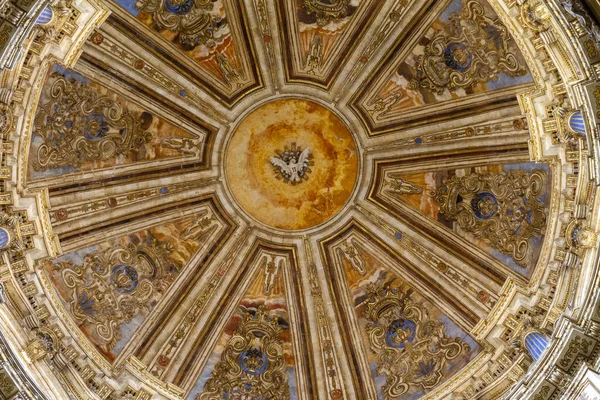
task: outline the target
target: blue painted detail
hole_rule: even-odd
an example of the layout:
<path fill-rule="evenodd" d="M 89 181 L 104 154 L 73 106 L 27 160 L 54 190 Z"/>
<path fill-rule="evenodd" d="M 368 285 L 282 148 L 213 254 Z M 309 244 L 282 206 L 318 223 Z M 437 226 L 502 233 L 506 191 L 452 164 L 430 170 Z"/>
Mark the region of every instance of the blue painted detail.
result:
<path fill-rule="evenodd" d="M 579 243 L 579 237 L 581 230 L 580 226 L 578 223 L 573 229 L 571 235 L 571 242 L 572 240 L 573 244 L 578 245 Z"/>
<path fill-rule="evenodd" d="M 160 194 L 164 194 L 168 193 L 168 188 L 164 187 L 161 187 L 160 190 Z"/>
<path fill-rule="evenodd" d="M 99 140 L 106 136 L 109 129 L 109 127 L 105 117 L 101 114 L 96 113 L 88 116 L 85 122 L 83 130 L 84 137 L 89 140 Z"/>
<path fill-rule="evenodd" d="M 492 193 L 486 192 L 479 192 L 471 201 L 471 206 L 473 211 L 475 215 L 478 219 L 488 219 L 492 217 L 497 213 L 498 209 L 498 202 L 496 197 Z M 512 210 L 508 210 L 509 215 Z"/>
<path fill-rule="evenodd" d="M 48 6 L 46 6 L 42 11 L 36 20 L 35 24 L 41 25 L 45 25 L 51 22 L 53 17 L 53 13 L 52 9 Z"/>
<path fill-rule="evenodd" d="M 568 123 L 569 128 L 573 131 L 584 135 L 586 134 L 586 129 L 584 119 L 581 111 L 576 111 L 576 112 L 572 114 L 569 118 Z"/>
<path fill-rule="evenodd" d="M 140 10 L 135 7 L 137 0 L 116 0 L 117 3 L 127 11 L 133 15 L 133 16 L 137 16 L 140 12 Z"/>
<path fill-rule="evenodd" d="M 395 348 L 405 348 L 406 342 L 413 342 L 416 334 L 416 324 L 412 320 L 404 319 L 400 318 L 391 322 L 386 331 L 386 342 L 388 346 Z"/>
<path fill-rule="evenodd" d="M 4 228 L 0 228 L 0 249 L 2 249 L 8 246 L 10 242 L 11 239 L 10 234 L 8 230 Z"/>
<path fill-rule="evenodd" d="M 182 89 L 180 92 L 181 97 L 182 96 L 186 96 L 187 94 L 186 90 Z"/>
<path fill-rule="evenodd" d="M 497 28 L 491 25 L 487 25 L 482 28 L 489 35 L 486 37 L 486 41 L 490 42 L 491 41 L 493 42 L 496 49 L 500 48 L 503 42 L 503 40 L 501 34 Z"/>
<path fill-rule="evenodd" d="M 189 13 L 193 8 L 194 4 L 194 0 L 166 0 L 165 5 L 168 11 L 178 15 L 184 15 Z"/>
<path fill-rule="evenodd" d="M 450 68 L 456 70 L 460 72 L 464 72 L 468 70 L 472 63 L 472 56 L 468 49 L 466 45 L 456 42 L 450 42 L 447 46 L 444 52 L 444 60 L 446 65 Z"/>
<path fill-rule="evenodd" d="M 518 85 L 527 83 L 531 83 L 533 81 L 530 73 L 520 76 L 511 76 L 507 74 L 503 73 L 498 73 L 498 79 L 494 81 L 490 81 L 486 83 L 488 90 L 494 90 L 506 87 Z"/>
<path fill-rule="evenodd" d="M 436 362 L 433 360 L 428 361 L 426 364 L 422 362 L 419 362 L 419 369 L 417 372 L 417 374 L 423 377 L 424 377 L 428 375 L 435 370 L 435 368 Z"/>
<path fill-rule="evenodd" d="M 401 240 L 403 236 L 404 235 L 400 232 L 396 232 L 395 234 L 395 238 L 399 240 Z"/>
<path fill-rule="evenodd" d="M 420 138 L 416 138 L 415 141 L 416 144 L 421 144 L 423 143 L 423 139 L 419 137 Z"/>
<path fill-rule="evenodd" d="M 532 331 L 525 336 L 524 341 L 525 346 L 527 350 L 531 356 L 534 360 L 538 360 L 540 358 L 550 342 L 550 339 L 545 335 L 537 331 Z"/>
<path fill-rule="evenodd" d="M 266 371 L 268 364 L 268 360 L 266 354 L 263 353 L 260 348 L 252 348 L 240 354 L 239 359 L 239 364 L 242 370 L 247 373 L 251 375 L 259 375 Z"/>
<path fill-rule="evenodd" d="M 133 292 L 136 288 L 138 284 L 138 272 L 131 266 L 122 264 L 114 267 L 111 273 L 110 279 L 116 290 L 121 293 L 129 293 Z"/>
<path fill-rule="evenodd" d="M 80 307 L 84 313 L 89 314 L 93 314 L 97 312 L 99 311 L 95 308 L 95 300 L 93 299 L 88 299 L 87 294 L 85 291 L 79 298 L 78 302 Z"/>

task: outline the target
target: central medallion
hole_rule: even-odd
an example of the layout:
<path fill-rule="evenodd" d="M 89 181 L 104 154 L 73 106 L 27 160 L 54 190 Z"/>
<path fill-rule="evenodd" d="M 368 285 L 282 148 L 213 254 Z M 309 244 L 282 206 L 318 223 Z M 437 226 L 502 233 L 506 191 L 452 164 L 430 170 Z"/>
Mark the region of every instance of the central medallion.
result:
<path fill-rule="evenodd" d="M 255 219 L 264 224 L 278 229 L 299 230 L 316 226 L 330 219 L 342 209 L 352 194 L 357 178 L 359 162 L 357 148 L 351 133 L 339 117 L 326 107 L 311 101 L 300 99 L 282 99 L 265 104 L 252 111 L 241 121 L 227 145 L 225 157 L 225 172 L 229 188 L 240 206 Z"/>

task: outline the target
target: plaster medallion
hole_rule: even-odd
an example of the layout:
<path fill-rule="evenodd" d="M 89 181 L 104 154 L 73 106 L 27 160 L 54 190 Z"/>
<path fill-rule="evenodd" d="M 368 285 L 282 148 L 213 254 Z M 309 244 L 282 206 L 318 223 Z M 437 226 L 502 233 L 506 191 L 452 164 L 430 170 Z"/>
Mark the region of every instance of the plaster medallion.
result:
<path fill-rule="evenodd" d="M 227 146 L 225 160 L 225 172 L 228 184 L 235 199 L 242 209 L 255 219 L 270 227 L 288 230 L 298 230 L 307 229 L 323 223 L 337 214 L 351 197 L 357 178 L 359 162 L 356 144 L 350 131 L 337 115 L 322 105 L 303 99 L 281 99 L 262 105 L 248 114 L 235 130 Z"/>

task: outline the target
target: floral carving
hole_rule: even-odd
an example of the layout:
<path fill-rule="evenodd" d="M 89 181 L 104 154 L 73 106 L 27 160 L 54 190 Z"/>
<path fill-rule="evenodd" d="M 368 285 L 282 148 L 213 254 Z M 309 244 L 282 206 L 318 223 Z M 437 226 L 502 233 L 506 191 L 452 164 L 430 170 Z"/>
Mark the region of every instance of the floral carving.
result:
<path fill-rule="evenodd" d="M 285 363 L 283 353 L 283 343 L 279 337 L 282 329 L 276 317 L 270 316 L 267 309 L 261 306 L 254 315 L 247 312 L 233 335 L 229 340 L 221 356 L 221 360 L 216 365 L 204 388 L 204 392 L 196 396 L 195 400 L 244 399 L 279 400 L 291 399 L 285 371 Z"/>
<path fill-rule="evenodd" d="M 468 0 L 459 13 L 452 13 L 449 17 L 449 22 L 445 30 L 438 31 L 424 50 L 424 54 L 418 57 L 415 67 L 415 78 L 412 82 L 412 86 L 426 88 L 433 92 L 442 94 L 444 90 L 455 90 L 461 88 L 467 88 L 479 83 L 499 80 L 499 74 L 506 74 L 512 77 L 525 75 L 527 71 L 517 57 L 518 51 L 506 27 L 496 20 L 492 20 L 485 15 L 485 11 L 481 4 L 474 0 Z"/>
<path fill-rule="evenodd" d="M 214 38 L 214 32 L 218 30 L 222 23 L 221 19 L 210 14 L 214 7 L 215 0 L 137 0 L 134 6 L 141 11 L 152 15 L 153 20 L 159 28 L 167 29 L 173 32 L 177 32 L 179 41 L 185 48 L 192 49 L 200 45 L 204 45 L 212 49 L 216 44 Z"/>
<path fill-rule="evenodd" d="M 105 250 L 98 250 L 85 256 L 82 264 L 76 264 L 71 261 L 55 263 L 52 269 L 60 271 L 66 287 L 72 290 L 68 300 L 71 313 L 79 324 L 85 324 L 91 332 L 93 337 L 110 351 L 121 337 L 119 330 L 120 326 L 134 318 L 141 310 L 150 306 L 150 302 L 156 299 L 156 295 L 165 292 L 177 275 L 182 265 L 172 261 L 166 256 L 174 249 L 171 243 L 160 243 L 150 238 L 144 243 L 136 245 L 132 243 L 125 246 L 119 246 Z"/>
<path fill-rule="evenodd" d="M 426 308 L 413 301 L 411 290 L 403 291 L 397 288 L 381 288 L 372 283 L 367 288 L 367 299 L 364 303 L 363 315 L 369 321 L 366 327 L 371 351 L 378 355 L 377 373 L 386 375 L 386 384 L 381 388 L 385 399 L 400 399 L 413 385 L 427 390 L 435 387 L 447 372 L 448 362 L 471 350 L 468 345 L 459 339 L 446 336 L 444 324 L 430 318 Z"/>
<path fill-rule="evenodd" d="M 146 112 L 138 116 L 123 108 L 115 101 L 107 96 L 100 96 L 89 87 L 74 79 L 66 79 L 57 73 L 52 73 L 54 81 L 49 91 L 50 99 L 39 107 L 35 120 L 34 133 L 42 138 L 42 142 L 37 151 L 33 164 L 34 169 L 43 171 L 49 168 L 79 167 L 86 161 L 103 161 L 121 155 L 127 155 L 151 140 L 151 133 L 144 131 L 152 123 L 152 116 Z"/>
<path fill-rule="evenodd" d="M 521 266 L 527 267 L 527 257 L 529 253 L 531 239 L 542 233 L 546 225 L 546 209 L 538 197 L 544 193 L 546 172 L 535 169 L 531 174 L 521 169 L 500 174 L 494 173 L 482 174 L 474 173 L 464 177 L 453 176 L 432 194 L 439 203 L 439 212 L 449 219 L 456 221 L 462 229 L 488 241 L 496 249 L 511 256 Z"/>

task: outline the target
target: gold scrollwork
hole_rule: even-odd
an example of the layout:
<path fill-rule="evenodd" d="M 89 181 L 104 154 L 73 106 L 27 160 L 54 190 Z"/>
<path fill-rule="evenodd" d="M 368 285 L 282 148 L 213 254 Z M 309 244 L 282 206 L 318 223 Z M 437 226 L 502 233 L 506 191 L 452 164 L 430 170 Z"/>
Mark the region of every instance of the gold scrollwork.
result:
<path fill-rule="evenodd" d="M 517 57 L 518 51 L 506 27 L 499 22 L 486 16 L 483 6 L 474 0 L 468 0 L 459 13 L 452 13 L 449 17 L 449 23 L 444 31 L 438 31 L 424 50 L 424 54 L 418 57 L 415 67 L 415 78 L 410 84 L 416 88 L 421 87 L 440 94 L 447 89 L 452 91 L 461 88 L 467 88 L 479 83 L 484 83 L 498 80 L 500 74 L 506 74 L 512 77 L 525 75 L 527 71 Z"/>
<path fill-rule="evenodd" d="M 174 249 L 171 243 L 160 243 L 155 240 L 150 240 L 138 245 L 131 243 L 125 246 L 118 246 L 105 250 L 98 250 L 84 256 L 82 265 L 69 261 L 62 261 L 53 265 L 52 269 L 61 272 L 63 282 L 70 292 L 68 301 L 71 313 L 79 324 L 86 324 L 93 337 L 110 351 L 121 337 L 120 326 L 134 318 L 156 298 L 157 293 L 164 293 L 175 278 L 182 266 L 166 257 Z"/>
<path fill-rule="evenodd" d="M 200 45 L 204 45 L 210 48 L 214 47 L 216 44 L 214 40 L 214 32 L 219 29 L 222 22 L 219 18 L 210 14 L 214 7 L 214 0 L 137 0 L 134 6 L 141 11 L 152 15 L 153 20 L 159 28 L 164 28 L 177 33 L 179 42 L 186 48 L 192 49 Z"/>
<path fill-rule="evenodd" d="M 460 227 L 464 230 L 489 241 L 492 246 L 501 252 L 512 256 L 516 263 L 524 267 L 529 267 L 527 258 L 530 252 L 530 241 L 537 235 L 541 234 L 546 225 L 546 209 L 539 198 L 544 193 L 546 173 L 539 169 L 530 173 L 520 170 L 503 173 L 473 174 L 463 177 L 454 176 L 443 183 L 433 194 L 435 199 L 439 202 L 440 213 L 452 220 L 457 221 Z"/>
<path fill-rule="evenodd" d="M 447 370 L 448 362 L 470 351 L 470 346 L 458 338 L 450 338 L 445 333 L 445 324 L 431 318 L 423 306 L 414 302 L 411 289 L 404 291 L 399 288 L 381 288 L 372 283 L 367 288 L 367 299 L 364 303 L 363 315 L 369 322 L 366 326 L 371 350 L 378 356 L 377 374 L 386 375 L 386 384 L 381 388 L 385 399 L 398 399 L 412 387 L 419 387 L 423 389 L 431 389 L 439 383 Z"/>
<path fill-rule="evenodd" d="M 214 368 L 210 378 L 206 382 L 203 393 L 197 395 L 194 400 L 247 399 L 282 400 L 290 399 L 290 395 L 285 366 L 283 351 L 283 343 L 279 337 L 282 329 L 276 316 L 271 316 L 265 306 L 260 306 L 254 315 L 247 312 L 233 335 L 229 340 L 222 354 L 221 359 Z"/>
<path fill-rule="evenodd" d="M 54 72 L 51 77 L 54 81 L 49 91 L 50 99 L 39 107 L 35 120 L 34 133 L 43 140 L 34 155 L 33 166 L 35 170 L 46 170 L 50 168 L 79 167 L 86 161 L 103 161 L 121 155 L 127 155 L 152 139 L 151 133 L 144 131 L 152 123 L 152 116 L 146 112 L 137 116 L 122 107 L 115 101 L 107 96 L 100 96 L 89 87 L 74 79 L 67 79 Z"/>

